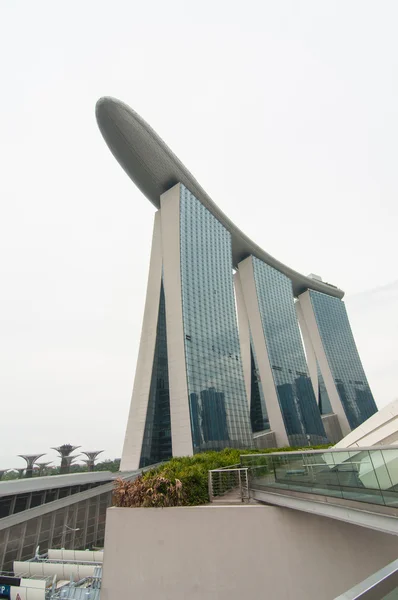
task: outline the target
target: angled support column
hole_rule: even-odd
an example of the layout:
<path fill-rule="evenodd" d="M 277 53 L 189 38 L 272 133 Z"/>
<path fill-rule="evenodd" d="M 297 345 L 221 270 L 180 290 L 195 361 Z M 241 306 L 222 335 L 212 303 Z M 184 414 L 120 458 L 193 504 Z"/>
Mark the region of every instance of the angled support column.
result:
<path fill-rule="evenodd" d="M 251 354 L 249 321 L 246 308 L 239 270 L 234 275 L 234 283 L 236 300 L 239 335 L 240 346 L 241 352 L 244 378 L 248 404 L 250 411 L 251 391 Z"/>
<path fill-rule="evenodd" d="M 317 363 L 316 357 L 311 339 L 303 313 L 302 307 L 299 300 L 296 300 L 295 305 L 297 317 L 303 339 L 307 362 L 310 376 L 315 396 L 318 405 L 319 407 L 319 387 Z"/>
<path fill-rule="evenodd" d="M 307 331 L 312 344 L 313 350 L 318 361 L 333 412 L 337 417 L 344 437 L 349 434 L 351 429 L 332 374 L 325 351 L 317 324 L 315 315 L 311 303 L 310 292 L 307 291 L 300 295 L 298 300 L 300 307 L 298 313 L 299 319 L 304 322 L 306 331 Z"/>
<path fill-rule="evenodd" d="M 151 254 L 146 298 L 139 350 L 133 390 L 124 443 L 120 467 L 121 471 L 137 470 L 139 467 L 149 398 L 156 341 L 162 271 L 161 215 L 159 210 L 155 215 Z"/>
<path fill-rule="evenodd" d="M 193 447 L 188 392 L 184 338 L 181 275 L 180 222 L 180 183 L 161 195 L 161 216 L 163 260 L 163 272 L 166 314 L 167 342 L 169 373 L 170 407 L 172 442 L 173 456 L 187 456 L 193 454 Z"/>
<path fill-rule="evenodd" d="M 276 441 L 278 447 L 288 446 L 290 445 L 276 391 L 264 335 L 258 302 L 254 276 L 252 257 L 250 256 L 239 264 L 239 270 L 242 293 L 244 301 L 258 363 L 258 368 L 260 373 L 261 383 L 266 403 L 266 407 L 271 430 L 275 433 Z"/>

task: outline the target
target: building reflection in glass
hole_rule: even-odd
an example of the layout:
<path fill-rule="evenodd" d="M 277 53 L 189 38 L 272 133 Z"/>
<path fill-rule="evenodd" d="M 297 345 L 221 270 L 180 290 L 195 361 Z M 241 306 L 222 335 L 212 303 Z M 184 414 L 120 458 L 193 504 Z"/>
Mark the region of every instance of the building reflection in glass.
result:
<path fill-rule="evenodd" d="M 261 384 L 260 375 L 253 347 L 253 343 L 251 343 L 251 386 L 250 409 L 250 416 L 253 433 L 261 432 L 270 428 L 263 392 Z"/>
<path fill-rule="evenodd" d="M 164 289 L 162 282 L 160 293 L 157 333 L 153 365 L 150 391 L 145 426 L 140 463 L 140 468 L 145 466 L 166 460 L 172 456 L 171 429 L 168 366 L 165 303 Z"/>
<path fill-rule="evenodd" d="M 290 445 L 302 445 L 322 443 L 327 441 L 326 435 L 310 378 L 297 318 L 291 281 L 287 276 L 253 256 L 253 268 L 256 291 L 263 332 L 275 387 Z"/>
<path fill-rule="evenodd" d="M 190 394 L 191 425 L 194 447 L 204 447 L 207 449 L 217 449 L 229 446 L 229 437 L 225 399 L 225 393 L 217 391 L 213 386 L 200 392 L 200 396 L 196 393 Z"/>
<path fill-rule="evenodd" d="M 348 421 L 352 429 L 356 428 L 377 411 L 376 405 L 363 368 L 352 332 L 344 302 L 337 298 L 311 290 L 309 292 L 312 307 L 323 346 L 331 373 Z"/>
<path fill-rule="evenodd" d="M 221 449 L 225 447 L 249 448 L 253 446 L 249 409 L 244 381 L 237 323 L 233 277 L 231 234 L 184 186 L 180 184 L 180 247 L 181 285 L 185 358 L 192 439 L 194 452 L 210 449 Z"/>

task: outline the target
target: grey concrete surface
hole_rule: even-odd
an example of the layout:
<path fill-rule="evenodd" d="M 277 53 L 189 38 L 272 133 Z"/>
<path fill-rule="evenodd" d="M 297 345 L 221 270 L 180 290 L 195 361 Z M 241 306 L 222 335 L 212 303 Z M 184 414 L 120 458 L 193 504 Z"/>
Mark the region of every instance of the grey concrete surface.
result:
<path fill-rule="evenodd" d="M 326 518 L 278 507 L 255 505 L 233 506 L 211 506 L 161 509 L 126 509 L 112 508 L 108 510 L 106 529 L 103 582 L 100 600 L 115 600 L 119 598 L 132 598 L 150 600 L 255 600 L 259 599 L 286 600 L 331 600 L 397 557 L 398 549 L 396 537 Z"/>

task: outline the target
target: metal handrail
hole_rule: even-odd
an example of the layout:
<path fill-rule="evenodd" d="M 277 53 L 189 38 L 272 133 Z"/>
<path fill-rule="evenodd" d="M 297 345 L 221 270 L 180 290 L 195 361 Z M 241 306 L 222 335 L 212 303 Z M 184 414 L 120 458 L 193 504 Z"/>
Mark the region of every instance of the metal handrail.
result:
<path fill-rule="evenodd" d="M 305 492 L 322 496 L 337 496 L 346 499 L 365 503 L 385 506 L 397 510 L 398 506 L 398 493 L 397 489 L 398 476 L 396 466 L 398 459 L 398 447 L 383 446 L 381 451 L 373 447 L 369 449 L 357 448 L 348 452 L 346 449 L 316 450 L 241 455 L 242 465 L 249 467 L 250 487 L 257 490 L 264 487 L 293 490 L 297 492 Z M 321 463 L 317 462 L 322 458 Z"/>
<path fill-rule="evenodd" d="M 214 502 L 215 497 L 223 496 L 225 494 L 235 489 L 239 491 L 242 503 L 250 499 L 250 493 L 248 475 L 249 467 L 233 466 L 210 470 L 208 473 L 208 489 L 210 502 Z M 229 473 L 235 475 L 226 481 L 221 476 Z M 218 490 L 217 487 L 216 480 L 218 483 Z"/>
<path fill-rule="evenodd" d="M 335 598 L 334 600 L 383 600 L 384 597 L 392 591 L 398 588 L 398 559 L 397 559 L 370 576 L 349 590 Z"/>
<path fill-rule="evenodd" d="M 340 448 L 331 447 L 322 449 L 303 448 L 302 450 L 297 450 L 277 452 L 268 452 L 252 454 L 245 454 L 244 457 L 256 457 L 269 455 L 270 456 L 287 456 L 309 454 L 341 453 L 359 453 L 365 451 L 375 451 L 379 450 L 384 451 L 398 450 L 398 445 L 375 445 L 375 446 Z"/>

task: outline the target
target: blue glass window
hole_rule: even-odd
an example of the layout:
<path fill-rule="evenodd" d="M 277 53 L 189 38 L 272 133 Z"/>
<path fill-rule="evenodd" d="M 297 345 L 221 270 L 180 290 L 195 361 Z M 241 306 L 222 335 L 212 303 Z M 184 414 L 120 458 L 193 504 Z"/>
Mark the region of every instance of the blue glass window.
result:
<path fill-rule="evenodd" d="M 251 349 L 251 387 L 250 410 L 250 415 L 252 430 L 255 433 L 270 429 L 269 419 L 267 414 L 261 379 L 254 347 L 254 345 L 251 338 L 250 351 Z"/>
<path fill-rule="evenodd" d="M 290 445 L 318 444 L 326 442 L 326 437 L 309 374 L 296 315 L 292 286 L 290 279 L 286 276 L 257 258 L 252 257 L 256 289 L 263 330 L 277 395 Z"/>
<path fill-rule="evenodd" d="M 332 414 L 333 412 L 330 401 L 328 393 L 325 385 L 323 376 L 319 366 L 318 361 L 317 360 L 318 382 L 318 404 L 321 415 Z"/>
<path fill-rule="evenodd" d="M 160 294 L 156 341 L 149 398 L 143 440 L 140 463 L 140 468 L 169 459 L 172 455 L 170 408 L 167 344 L 165 306 L 165 296 L 162 282 Z"/>
<path fill-rule="evenodd" d="M 225 228 L 184 186 L 180 184 L 180 229 L 181 275 L 184 337 L 192 437 L 194 452 L 229 447 L 249 447 L 253 445 L 248 403 L 246 395 L 238 334 L 234 294 L 231 235 Z"/>
<path fill-rule="evenodd" d="M 348 318 L 344 302 L 337 298 L 311 290 L 310 297 L 318 328 L 330 369 L 350 426 L 354 429 L 375 413 L 377 409 L 357 349 Z"/>

